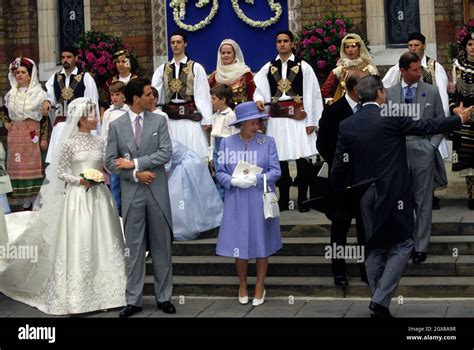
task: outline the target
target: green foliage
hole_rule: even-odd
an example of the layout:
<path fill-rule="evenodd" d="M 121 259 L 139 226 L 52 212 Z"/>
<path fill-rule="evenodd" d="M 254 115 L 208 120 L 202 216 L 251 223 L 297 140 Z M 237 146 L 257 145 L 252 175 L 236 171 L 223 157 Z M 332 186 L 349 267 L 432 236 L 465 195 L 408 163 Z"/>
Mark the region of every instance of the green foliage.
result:
<path fill-rule="evenodd" d="M 121 50 L 130 50 L 129 45 L 123 42 L 121 38 L 101 32 L 89 31 L 79 37 L 76 46 L 78 49 L 79 63 L 83 70 L 90 72 L 94 77 L 98 86 L 100 87 L 104 85 L 106 81 L 117 73 L 116 66 L 113 60 L 114 53 Z M 136 56 L 130 52 L 131 56 L 131 64 L 132 72 L 136 72 L 138 69 L 138 61 Z"/>
<path fill-rule="evenodd" d="M 298 45 L 298 49 L 297 56 L 309 63 L 317 72 L 327 72 L 336 67 L 337 62 L 340 57 L 339 53 L 341 42 L 344 36 L 350 33 L 355 33 L 360 35 L 363 39 L 367 47 L 369 43 L 365 38 L 355 27 L 350 19 L 338 14 L 330 14 L 323 20 L 314 24 L 305 27 L 299 40 Z"/>

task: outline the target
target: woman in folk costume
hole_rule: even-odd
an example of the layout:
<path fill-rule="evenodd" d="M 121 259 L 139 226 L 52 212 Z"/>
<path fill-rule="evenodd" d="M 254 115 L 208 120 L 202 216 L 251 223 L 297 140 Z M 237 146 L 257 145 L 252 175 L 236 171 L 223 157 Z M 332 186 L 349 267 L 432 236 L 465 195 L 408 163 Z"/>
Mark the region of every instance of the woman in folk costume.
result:
<path fill-rule="evenodd" d="M 105 84 L 101 95 L 100 102 L 101 108 L 105 109 L 101 112 L 101 116 L 110 106 L 111 102 L 111 98 L 109 89 L 112 84 L 117 81 L 122 81 L 126 85 L 129 81 L 138 77 L 139 76 L 132 71 L 131 56 L 129 51 L 125 50 L 121 50 L 115 53 L 114 53 L 113 57 L 117 72 L 117 74 L 109 78 Z"/>
<path fill-rule="evenodd" d="M 96 107 L 89 98 L 78 98 L 68 105 L 68 117 L 61 137 L 59 156 L 54 156 L 46 171 L 46 180 L 41 189 L 42 208 L 38 211 L 14 213 L 6 216 L 10 245 L 21 247 L 37 247 L 37 254 L 30 259 L 0 259 L 0 292 L 11 298 L 37 308 L 45 313 L 57 315 L 76 314 L 119 307 L 126 305 L 125 294 L 126 282 L 123 233 L 115 203 L 108 188 L 102 183 L 93 186 L 80 175 L 93 168 L 99 173 L 103 169 L 104 145 L 102 138 L 93 135 L 89 132 L 97 127 Z"/>
<path fill-rule="evenodd" d="M 250 68 L 245 63 L 242 51 L 239 45 L 233 39 L 224 39 L 221 43 L 218 50 L 217 59 L 216 71 L 212 73 L 209 78 L 209 85 L 212 88 L 218 84 L 228 85 L 232 91 L 232 101 L 234 105 L 244 102 L 253 100 L 253 95 L 256 87 L 253 79 L 253 75 Z"/>
<path fill-rule="evenodd" d="M 246 102 L 238 105 L 235 110 L 237 119 L 229 125 L 234 125 L 240 129 L 240 133 L 224 138 L 221 142 L 220 155 L 222 160 L 219 164 L 216 175 L 217 179 L 226 190 L 224 204 L 224 211 L 219 233 L 216 251 L 217 255 L 234 258 L 239 279 L 239 303 L 248 304 L 247 276 L 248 260 L 256 258 L 257 279 L 255 289 L 254 307 L 263 304 L 266 295 L 264 283 L 268 266 L 268 258 L 282 248 L 279 217 L 265 219 L 263 206 L 264 174 L 268 185 L 275 192 L 275 184 L 281 175 L 280 165 L 275 141 L 272 137 L 258 133 L 261 118 L 268 118 L 268 115 L 259 112 L 254 102 Z M 235 169 L 240 159 L 261 168 L 261 173 L 251 175 L 246 168 L 242 174 L 235 174 Z"/>
<path fill-rule="evenodd" d="M 42 118 L 41 111 L 42 104 L 48 97 L 39 83 L 35 62 L 25 57 L 18 57 L 10 66 L 9 77 L 11 88 L 5 97 L 5 102 L 11 122 L 4 124 L 8 131 L 7 148 L 7 172 L 10 176 L 13 190 L 11 196 L 12 204 L 21 204 L 24 209 L 29 209 L 37 196 L 43 182 L 43 176 L 40 143 L 40 122 Z"/>
<path fill-rule="evenodd" d="M 348 33 L 342 40 L 340 50 L 340 58 L 335 69 L 333 69 L 327 78 L 321 89 L 323 98 L 333 98 L 333 102 L 335 102 L 345 94 L 345 79 L 349 70 L 361 70 L 366 72 L 371 75 L 377 75 L 378 73 L 377 69 L 374 64 L 371 56 L 366 47 L 364 42 L 360 36 L 354 33 Z"/>
<path fill-rule="evenodd" d="M 466 34 L 462 40 L 458 44 L 458 54 L 453 64 L 453 79 L 454 87 L 449 94 L 450 109 L 453 114 L 457 114 L 456 110 L 460 108 L 466 108 L 474 105 L 474 33 L 472 32 Z M 467 178 L 466 181 L 468 196 L 468 206 L 470 210 L 474 210 L 474 199 L 472 198 L 474 177 L 474 127 L 473 116 L 471 116 L 471 122 L 464 124 L 460 130 L 453 133 L 453 160 L 452 171 L 459 172 L 460 176 Z"/>

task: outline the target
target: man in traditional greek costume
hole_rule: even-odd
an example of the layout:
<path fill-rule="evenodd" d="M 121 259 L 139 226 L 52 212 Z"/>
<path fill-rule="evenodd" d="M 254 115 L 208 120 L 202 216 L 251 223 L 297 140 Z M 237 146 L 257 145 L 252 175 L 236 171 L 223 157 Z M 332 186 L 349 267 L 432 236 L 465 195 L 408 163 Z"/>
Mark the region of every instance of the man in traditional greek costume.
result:
<path fill-rule="evenodd" d="M 45 162 L 50 163 L 55 152 L 58 152 L 57 148 L 64 125 L 62 123 L 66 120 L 67 114 L 67 106 L 75 99 L 81 97 L 89 97 L 97 107 L 97 115 L 99 115 L 98 103 L 99 97 L 96 84 L 92 75 L 81 70 L 77 65 L 78 56 L 77 49 L 72 47 L 64 47 L 61 53 L 61 60 L 63 68 L 61 70 L 50 77 L 46 84 L 48 99 L 43 104 L 43 115 L 50 113 L 51 109 L 55 109 L 54 116 L 52 123 L 54 126 L 48 151 Z M 96 135 L 100 135 L 100 120 L 98 128 L 91 133 Z"/>
<path fill-rule="evenodd" d="M 212 118 L 212 110 L 210 89 L 206 73 L 202 65 L 188 58 L 185 50 L 187 46 L 187 36 L 182 32 L 173 32 L 170 37 L 170 44 L 173 54 L 173 60 L 158 67 L 152 78 L 152 86 L 158 90 L 159 96 L 159 105 L 162 105 L 170 120 L 170 132 L 171 138 L 178 141 L 197 153 L 203 160 L 207 161 L 208 153 L 208 145 L 206 133 L 211 130 Z"/>
<path fill-rule="evenodd" d="M 297 168 L 298 200 L 298 207 L 301 213 L 309 211 L 309 207 L 303 204 L 307 197 L 308 188 L 311 180 L 311 165 L 307 158 L 317 154 L 316 145 L 316 127 L 321 116 L 323 108 L 321 93 L 318 81 L 312 68 L 305 62 L 295 57 L 292 51 L 294 39 L 291 32 L 286 30 L 277 32 L 276 39 L 276 44 L 278 55 L 274 60 L 264 65 L 254 78 L 257 88 L 254 96 L 254 100 L 260 110 L 264 110 L 265 103 L 270 103 L 270 118 L 268 122 L 267 134 L 275 139 L 281 167 L 282 175 L 277 184 L 280 196 L 279 201 L 280 210 L 288 210 L 290 201 L 289 192 L 292 181 L 289 171 L 288 160 L 295 160 Z"/>

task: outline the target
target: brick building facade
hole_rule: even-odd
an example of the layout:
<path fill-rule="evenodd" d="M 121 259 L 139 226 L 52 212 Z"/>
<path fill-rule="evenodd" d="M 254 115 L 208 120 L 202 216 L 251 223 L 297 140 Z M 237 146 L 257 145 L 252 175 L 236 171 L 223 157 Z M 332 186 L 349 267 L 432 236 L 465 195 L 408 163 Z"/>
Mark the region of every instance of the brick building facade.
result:
<path fill-rule="evenodd" d="M 91 9 L 91 26 L 92 30 L 105 32 L 123 38 L 124 42 L 129 43 L 138 58 L 141 69 L 148 74 L 153 70 L 153 39 L 151 9 L 151 1 L 137 0 L 94 0 Z"/>
<path fill-rule="evenodd" d="M 0 93 L 2 96 L 9 90 L 8 78 L 7 76 L 9 63 L 20 54 L 32 58 L 37 62 L 38 58 L 38 50 L 37 1 L 31 0 L 23 0 L 19 1 L 3 1 L 0 7 Z"/>
<path fill-rule="evenodd" d="M 58 0 L 4 0 L 0 5 L 0 73 L 0 95 L 5 94 L 9 87 L 7 77 L 8 63 L 20 54 L 30 57 L 40 64 L 40 78 L 43 82 L 55 69 L 59 57 L 57 39 L 58 33 L 53 33 L 58 20 L 54 18 L 58 5 Z M 164 8 L 169 4 L 169 0 L 97 0 L 92 2 L 84 0 L 86 30 L 102 31 L 120 36 L 129 44 L 138 57 L 142 74 L 150 76 L 159 59 L 166 56 L 166 31 L 163 27 Z M 383 4 L 384 0 L 288 0 L 293 8 L 299 12 L 296 18 L 297 23 L 292 28 L 299 28 L 322 19 L 328 13 L 336 12 L 352 19 L 358 28 L 370 37 L 375 31 L 371 17 L 381 16 L 373 13 L 372 9 Z M 420 0 L 420 10 L 431 4 L 434 13 L 429 14 L 433 31 L 434 48 L 439 61 L 448 68 L 450 63 L 449 52 L 449 45 L 454 41 L 456 28 L 463 21 L 467 0 Z M 384 65 L 385 61 L 381 59 L 377 64 Z M 376 50 L 372 49 L 377 59 L 377 46 Z"/>
<path fill-rule="evenodd" d="M 350 1 L 344 0 L 334 0 L 330 1 L 324 0 L 302 0 L 302 14 L 301 18 L 303 27 L 304 26 L 311 24 L 324 18 L 327 14 L 335 12 L 341 14 L 346 17 L 351 19 L 355 25 L 359 27 L 363 31 L 365 31 L 365 26 L 363 25 L 365 17 L 365 1 L 361 0 Z"/>

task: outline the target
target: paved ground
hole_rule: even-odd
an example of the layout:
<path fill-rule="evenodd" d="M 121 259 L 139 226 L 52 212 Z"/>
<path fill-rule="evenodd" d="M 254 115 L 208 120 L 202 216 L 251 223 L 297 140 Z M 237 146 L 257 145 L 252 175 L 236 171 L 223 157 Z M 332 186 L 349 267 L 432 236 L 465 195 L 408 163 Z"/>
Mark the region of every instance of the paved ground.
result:
<path fill-rule="evenodd" d="M 361 298 L 346 299 L 334 298 L 297 298 L 290 300 L 286 298 L 266 298 L 265 303 L 258 307 L 252 307 L 251 302 L 247 305 L 240 305 L 236 298 L 204 297 L 174 297 L 173 301 L 178 311 L 175 315 L 168 315 L 157 309 L 153 298 L 149 297 L 144 300 L 144 310 L 135 317 L 150 318 L 175 317 L 200 318 L 226 317 L 241 318 L 263 317 L 282 318 L 291 318 L 295 317 L 306 318 L 369 318 L 368 309 L 369 299 Z M 405 299 L 403 304 L 399 305 L 396 299 L 392 300 L 391 311 L 394 316 L 402 318 L 474 318 L 474 299 L 413 299 Z M 34 308 L 33 308 L 0 295 L 0 318 L 15 318 L 22 317 L 33 318 L 50 317 Z M 119 309 L 117 309 L 80 315 L 86 317 L 102 318 L 107 317 L 118 317 Z"/>

